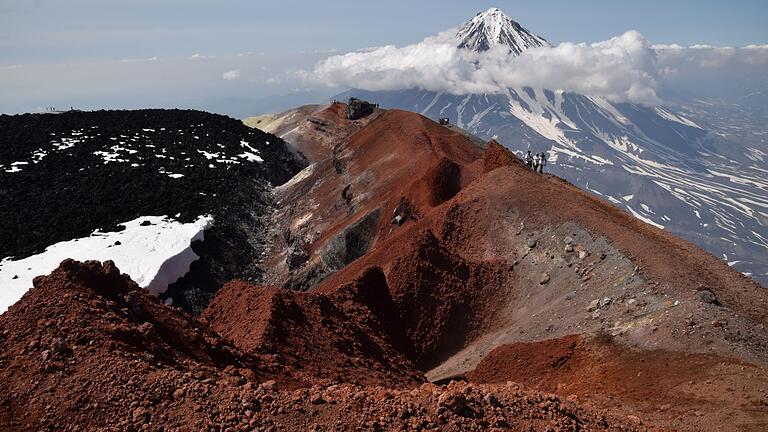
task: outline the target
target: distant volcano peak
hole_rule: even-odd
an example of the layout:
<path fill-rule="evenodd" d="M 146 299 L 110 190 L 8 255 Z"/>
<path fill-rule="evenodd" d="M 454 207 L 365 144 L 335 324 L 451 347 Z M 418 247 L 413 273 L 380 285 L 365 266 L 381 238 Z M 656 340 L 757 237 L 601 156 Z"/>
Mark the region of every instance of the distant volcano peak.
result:
<path fill-rule="evenodd" d="M 456 35 L 459 48 L 469 49 L 478 52 L 483 52 L 500 45 L 509 47 L 510 51 L 517 56 L 527 49 L 545 46 L 551 46 L 545 39 L 532 33 L 513 20 L 498 8 L 492 8 L 478 14 L 460 28 Z"/>

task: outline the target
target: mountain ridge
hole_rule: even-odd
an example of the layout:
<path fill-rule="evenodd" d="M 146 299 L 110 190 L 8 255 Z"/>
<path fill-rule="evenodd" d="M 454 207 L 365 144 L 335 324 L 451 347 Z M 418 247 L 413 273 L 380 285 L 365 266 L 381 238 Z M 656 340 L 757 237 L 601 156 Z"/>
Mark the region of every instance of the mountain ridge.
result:
<path fill-rule="evenodd" d="M 683 236 L 708 250 L 764 285 L 768 284 L 768 266 L 763 258 L 768 251 L 768 185 L 763 175 L 768 166 L 757 150 L 744 148 L 737 142 L 724 138 L 717 130 L 709 131 L 705 122 L 696 121 L 668 106 L 653 107 L 625 102 L 615 102 L 606 98 L 556 90 L 520 87 L 496 93 L 459 95 L 416 88 L 403 90 L 373 91 L 354 89 L 336 95 L 341 100 L 351 96 L 375 101 L 383 107 L 414 111 L 433 119 L 448 117 L 456 125 L 483 139 L 497 139 L 520 156 L 527 151 L 548 153 L 552 172 L 630 212 L 637 217 Z M 496 22 L 513 21 L 494 8 L 479 14 L 462 27 L 477 29 L 488 19 Z M 509 47 L 511 52 L 519 54 L 513 41 Z M 487 48 L 483 45 L 474 49 L 480 53 Z"/>

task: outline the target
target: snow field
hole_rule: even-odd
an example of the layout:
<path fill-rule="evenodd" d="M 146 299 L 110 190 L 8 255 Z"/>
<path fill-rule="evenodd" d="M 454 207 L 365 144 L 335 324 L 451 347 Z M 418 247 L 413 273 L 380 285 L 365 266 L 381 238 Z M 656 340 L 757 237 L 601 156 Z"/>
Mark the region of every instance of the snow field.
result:
<path fill-rule="evenodd" d="M 56 243 L 39 254 L 15 261 L 9 257 L 0 261 L 0 313 L 4 312 L 30 289 L 34 276 L 50 274 L 64 259 L 71 258 L 79 261 L 94 260 L 104 261 L 112 259 L 121 272 L 128 274 L 138 285 L 156 295 L 164 292 L 168 286 L 183 276 L 189 271 L 191 263 L 200 258 L 191 248 L 192 242 L 204 239 L 204 231 L 213 224 L 213 218 L 209 216 L 201 216 L 191 223 L 181 223 L 165 216 L 143 216 L 122 224 L 126 229 L 119 232 L 103 233 L 97 230 L 88 237 Z"/>

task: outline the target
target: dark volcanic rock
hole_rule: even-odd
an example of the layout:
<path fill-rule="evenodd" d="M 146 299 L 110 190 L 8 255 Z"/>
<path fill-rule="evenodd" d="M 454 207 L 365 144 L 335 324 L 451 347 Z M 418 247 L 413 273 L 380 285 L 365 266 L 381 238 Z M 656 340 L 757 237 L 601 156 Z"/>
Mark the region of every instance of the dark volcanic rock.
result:
<path fill-rule="evenodd" d="M 374 109 L 374 105 L 366 101 L 354 98 L 350 98 L 348 103 L 347 114 L 347 119 L 351 120 L 355 120 L 369 115 L 373 113 Z"/>
<path fill-rule="evenodd" d="M 252 279 L 259 274 L 253 263 L 259 255 L 263 241 L 263 220 L 272 210 L 270 187 L 286 182 L 302 167 L 276 136 L 249 128 L 233 118 L 191 110 L 139 110 L 135 111 L 106 111 L 0 116 L 0 221 L 0 257 L 22 258 L 42 251 L 51 244 L 89 235 L 93 230 L 112 231 L 122 229 L 117 224 L 142 216 L 166 215 L 187 223 L 206 213 L 214 216 L 214 226 L 205 233 L 205 241 L 192 247 L 203 258 L 193 264 L 191 272 L 167 291 L 177 304 L 197 312 L 222 283 L 234 277 Z"/>

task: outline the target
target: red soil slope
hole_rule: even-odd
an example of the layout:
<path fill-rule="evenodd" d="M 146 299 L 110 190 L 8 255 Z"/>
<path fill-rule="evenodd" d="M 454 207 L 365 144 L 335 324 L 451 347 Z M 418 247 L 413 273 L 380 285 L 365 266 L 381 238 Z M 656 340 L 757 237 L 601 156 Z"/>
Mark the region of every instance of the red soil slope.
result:
<path fill-rule="evenodd" d="M 385 332 L 382 327 L 393 328 L 395 313 L 383 274 L 377 269 L 371 269 L 353 282 L 342 287 L 331 295 L 298 293 L 276 288 L 255 286 L 238 281 L 228 283 L 200 317 L 203 322 L 210 323 L 213 330 L 232 341 L 240 348 L 254 354 L 268 352 L 277 355 L 298 380 L 309 383 L 324 379 L 330 382 L 343 382 L 364 385 L 386 385 L 390 387 L 411 387 L 424 382 L 423 376 L 404 356 L 403 336 Z"/>
<path fill-rule="evenodd" d="M 312 358 L 320 365 L 311 369 L 293 371 L 290 348 L 279 343 L 283 336 L 269 324 L 262 326 L 280 353 L 243 353 L 182 312 L 162 304 L 139 288 L 109 262 L 102 265 L 96 262 L 79 263 L 67 260 L 49 276 L 36 278 L 34 288 L 0 318 L 0 430 L 95 430 L 156 431 L 347 430 L 358 428 L 365 430 L 540 430 L 552 427 L 564 430 L 602 429 L 609 430 L 634 430 L 632 423 L 548 394 L 525 390 L 513 385 L 452 385 L 412 384 L 406 389 L 330 382 L 310 375 L 329 362 L 322 358 Z M 334 303 L 320 300 L 320 312 L 306 306 L 314 300 L 296 303 L 307 312 L 308 328 L 317 329 L 316 312 L 322 321 L 337 319 Z M 335 339 L 329 331 L 321 347 L 340 344 L 327 352 L 329 356 L 340 355 L 349 339 Z M 367 302 L 378 300 L 349 286 L 344 288 L 350 295 L 344 302 Z M 287 326 L 289 343 L 296 340 L 293 326 L 303 326 L 294 320 Z M 234 282 L 222 293 L 227 298 L 242 284 Z M 292 381 L 296 375 L 318 381 L 314 384 Z M 283 309 L 289 321 L 297 315 Z M 365 369 L 364 362 L 351 368 Z M 405 371 L 401 380 L 408 380 L 409 373 Z"/>
<path fill-rule="evenodd" d="M 531 388 L 568 395 L 566 399 L 610 408 L 614 411 L 643 418 L 648 423 L 663 425 L 671 429 L 696 431 L 717 428 L 725 429 L 724 422 L 731 430 L 760 431 L 768 429 L 768 370 L 757 366 L 717 356 L 701 354 L 681 355 L 664 351 L 636 351 L 611 343 L 610 338 L 586 338 L 579 336 L 568 337 L 538 342 L 523 342 L 501 346 L 490 353 L 467 377 L 471 382 L 486 383 L 498 383 L 514 381 Z"/>
<path fill-rule="evenodd" d="M 132 422 L 153 419 L 170 425 L 187 422 L 186 417 L 197 408 L 216 406 L 217 399 L 195 398 L 191 406 L 183 406 L 178 402 L 186 394 L 202 391 L 198 384 L 231 376 L 236 382 L 242 375 L 258 381 L 270 378 L 280 367 L 266 358 L 243 355 L 213 332 L 186 314 L 158 303 L 156 298 L 143 291 L 125 275 L 121 275 L 112 263 L 87 262 L 83 264 L 68 259 L 50 275 L 34 278 L 34 288 L 0 317 L 0 430 L 81 430 L 87 425 L 113 426 L 125 430 Z"/>

